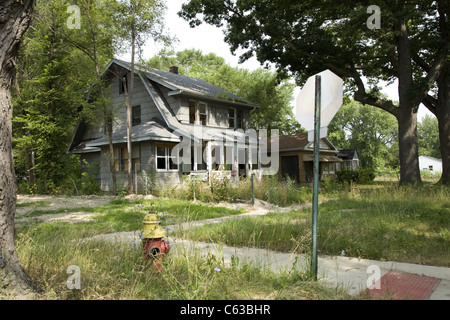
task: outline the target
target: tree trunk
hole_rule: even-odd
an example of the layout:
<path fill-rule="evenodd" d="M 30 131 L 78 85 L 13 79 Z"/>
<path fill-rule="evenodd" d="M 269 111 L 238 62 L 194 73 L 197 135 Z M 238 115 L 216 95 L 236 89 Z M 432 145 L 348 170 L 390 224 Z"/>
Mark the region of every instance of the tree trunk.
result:
<path fill-rule="evenodd" d="M 436 110 L 439 128 L 440 149 L 442 161 L 442 175 L 440 180 L 441 184 L 450 185 L 450 83 L 449 79 L 450 75 L 450 66 L 447 64 L 444 69 L 438 80 L 438 105 Z"/>
<path fill-rule="evenodd" d="M 418 160 L 417 121 L 417 113 L 414 112 L 412 108 L 404 108 L 404 107 L 399 110 L 398 122 L 399 144 L 400 175 L 400 185 L 409 184 L 420 184 L 421 182 L 420 172 Z"/>
<path fill-rule="evenodd" d="M 108 132 L 109 148 L 110 158 L 111 156 L 110 162 L 110 166 L 112 177 L 112 191 L 114 195 L 117 195 L 117 188 L 116 167 L 116 162 L 114 152 L 114 148 L 112 134 L 112 129 L 113 131 L 112 124 L 112 120 L 110 116 L 108 119 Z"/>
<path fill-rule="evenodd" d="M 35 151 L 30 151 L 32 152 L 29 152 L 30 157 L 30 161 L 29 178 L 29 185 L 32 189 L 34 187 L 36 183 L 36 179 L 35 158 Z"/>
<path fill-rule="evenodd" d="M 131 194 L 135 193 L 134 187 L 134 183 L 132 165 L 132 142 L 131 138 L 132 120 L 132 96 L 134 88 L 134 75 L 135 47 L 136 39 L 134 26 L 132 26 L 131 35 L 131 40 L 132 50 L 130 80 L 130 87 L 127 93 L 127 101 L 126 105 L 127 109 L 126 111 L 127 119 L 126 123 L 127 125 L 127 139 L 128 161 L 128 169 L 127 167 L 128 175 L 128 193 Z"/>
<path fill-rule="evenodd" d="M 13 165 L 12 146 L 12 116 L 11 89 L 15 76 L 18 51 L 21 39 L 28 27 L 31 19 L 31 14 L 35 4 L 35 0 L 3 0 L 0 4 L 0 125 L 0 242 L 0 288 L 3 287 L 20 292 L 36 289 L 30 277 L 21 266 L 15 245 L 15 226 L 16 194 L 17 190 L 15 173 Z"/>
<path fill-rule="evenodd" d="M 397 115 L 399 135 L 399 149 L 400 171 L 400 184 L 417 184 L 421 183 L 420 171 L 418 161 L 417 119 L 417 114 L 418 104 L 414 105 L 414 98 L 411 91 L 413 84 L 412 59 L 411 54 L 411 45 L 408 36 L 407 25 L 405 21 L 401 19 L 398 25 L 399 36 L 398 39 L 398 80 L 399 106 Z"/>

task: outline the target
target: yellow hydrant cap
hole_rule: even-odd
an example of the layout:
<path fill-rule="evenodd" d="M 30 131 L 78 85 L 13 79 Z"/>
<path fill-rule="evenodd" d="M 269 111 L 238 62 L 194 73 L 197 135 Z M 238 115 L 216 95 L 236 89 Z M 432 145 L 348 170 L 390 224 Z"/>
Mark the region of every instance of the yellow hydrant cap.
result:
<path fill-rule="evenodd" d="M 144 217 L 143 225 L 143 229 L 142 236 L 147 239 L 160 238 L 166 237 L 165 236 L 165 234 L 160 225 L 156 213 L 150 212 Z"/>

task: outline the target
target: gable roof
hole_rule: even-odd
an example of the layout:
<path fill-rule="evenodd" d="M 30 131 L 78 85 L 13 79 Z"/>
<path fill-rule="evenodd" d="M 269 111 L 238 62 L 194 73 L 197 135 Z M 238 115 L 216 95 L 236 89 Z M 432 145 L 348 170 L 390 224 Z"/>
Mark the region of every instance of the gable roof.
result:
<path fill-rule="evenodd" d="M 343 150 L 339 150 L 339 151 L 337 154 L 338 157 L 344 160 L 356 160 L 360 159 L 358 157 L 355 149 L 341 149 Z"/>
<path fill-rule="evenodd" d="M 279 147 L 279 151 L 296 151 L 298 150 L 313 151 L 314 147 L 314 143 L 309 141 L 308 140 L 308 133 L 300 133 L 295 135 L 289 135 L 279 136 L 278 139 Z M 326 138 L 320 138 L 320 151 L 323 152 L 323 151 L 336 152 L 338 151 L 336 147 Z M 270 140 L 273 141 L 273 138 Z"/>
<path fill-rule="evenodd" d="M 203 80 L 189 77 L 181 74 L 156 69 L 136 64 L 135 67 L 135 71 L 139 72 L 145 75 L 146 78 L 172 90 L 169 95 L 185 94 L 186 95 L 199 96 L 215 100 L 220 100 L 240 105 L 254 108 L 259 106 L 245 99 L 227 91 L 217 86 Z M 107 69 L 114 63 L 128 70 L 131 70 L 131 63 L 118 59 L 114 59 L 108 64 Z"/>

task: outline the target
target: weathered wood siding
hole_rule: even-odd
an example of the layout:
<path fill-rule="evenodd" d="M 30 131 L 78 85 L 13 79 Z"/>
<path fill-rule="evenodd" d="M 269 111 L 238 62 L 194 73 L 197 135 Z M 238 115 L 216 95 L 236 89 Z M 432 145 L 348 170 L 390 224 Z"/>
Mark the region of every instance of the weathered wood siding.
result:
<path fill-rule="evenodd" d="M 176 112 L 178 120 L 183 123 L 189 123 L 189 100 L 193 100 L 202 102 L 206 103 L 208 111 L 208 119 L 207 126 L 216 127 L 228 128 L 229 124 L 228 117 L 229 106 L 230 108 L 232 106 L 224 103 L 214 101 L 214 102 L 203 100 L 200 98 L 190 98 L 183 95 L 177 102 L 177 108 L 178 108 Z M 248 129 L 250 122 L 250 113 L 249 109 L 244 107 L 236 106 L 235 108 L 243 111 L 243 121 L 244 129 Z"/>
<path fill-rule="evenodd" d="M 149 121 L 155 117 L 162 118 L 160 113 L 146 89 L 139 76 L 135 75 L 134 80 L 134 88 L 132 98 L 132 106 L 141 106 L 141 123 Z M 126 130 L 126 112 L 125 95 L 119 93 L 119 78 L 114 76 L 111 86 L 111 97 L 115 110 L 116 117 L 113 131 Z M 128 72 L 128 80 L 130 75 Z M 127 83 L 131 83 L 129 79 Z"/>

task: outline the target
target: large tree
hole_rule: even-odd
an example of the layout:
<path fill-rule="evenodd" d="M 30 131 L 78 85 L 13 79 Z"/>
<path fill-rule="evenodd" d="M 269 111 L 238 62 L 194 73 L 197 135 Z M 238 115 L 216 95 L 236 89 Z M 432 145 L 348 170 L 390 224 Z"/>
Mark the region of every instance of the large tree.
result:
<path fill-rule="evenodd" d="M 448 20 L 448 4 L 444 1 L 326 1 L 262 0 L 230 1 L 193 0 L 184 5 L 180 15 L 191 23 L 192 28 L 204 22 L 222 27 L 226 21 L 225 41 L 229 43 L 233 53 L 239 48 L 246 50 L 240 60 L 245 60 L 255 54 L 261 63 L 268 61 L 275 63 L 281 74 L 291 72 L 296 76 L 300 85 L 310 76 L 325 69 L 329 69 L 344 79 L 357 101 L 383 109 L 396 117 L 398 124 L 400 170 L 400 184 L 413 184 L 421 182 L 418 161 L 417 124 L 417 110 L 420 103 L 426 99 L 430 89 L 438 79 L 443 76 L 449 48 L 449 40 L 446 31 Z M 379 98 L 379 88 L 377 84 L 382 80 L 389 81 L 398 80 L 399 105 L 387 99 Z M 366 10 L 372 5 L 378 5 L 381 22 L 380 28 L 372 29 L 370 14 L 378 14 Z M 424 56 L 426 52 L 428 70 L 417 71 L 415 58 Z M 444 134 L 443 140 L 448 142 L 448 134 Z M 431 34 L 438 34 L 437 37 L 424 37 Z M 369 79 L 368 84 L 364 83 L 364 78 Z M 201 15 L 201 21 L 196 15 Z"/>
<path fill-rule="evenodd" d="M 103 76 L 103 67 L 113 58 L 114 48 L 114 30 L 115 24 L 112 18 L 114 14 L 107 2 L 98 0 L 81 0 L 77 2 L 80 8 L 83 13 L 79 29 L 67 30 L 64 34 L 65 39 L 84 54 L 92 64 L 92 66 L 88 66 L 87 70 L 93 70 L 95 76 L 82 113 L 82 120 L 91 124 L 103 125 L 108 136 L 109 142 L 109 150 L 110 170 L 112 177 L 112 190 L 113 194 L 117 194 L 116 173 L 116 160 L 114 156 L 114 151 L 112 135 L 115 116 L 115 110 L 111 101 L 108 97 L 110 87 Z"/>
<path fill-rule="evenodd" d="M 164 25 L 163 14 L 166 8 L 165 4 L 163 0 L 108 0 L 111 8 L 114 10 L 114 19 L 117 27 L 116 29 L 118 38 L 131 47 L 131 60 L 130 77 L 129 81 L 123 79 L 126 110 L 127 142 L 127 150 L 130 157 L 127 164 L 128 180 L 128 193 L 134 193 L 133 173 L 132 170 L 133 166 L 131 157 L 132 151 L 131 131 L 132 113 L 132 100 L 134 87 L 135 65 L 136 53 L 141 54 L 146 40 L 150 37 L 156 42 L 170 43 L 170 38 L 165 33 L 163 29 Z"/>
<path fill-rule="evenodd" d="M 53 192 L 67 180 L 70 172 L 75 174 L 76 160 L 66 152 L 77 117 L 77 110 L 89 86 L 95 79 L 92 75 L 92 65 L 88 59 L 65 38 L 67 13 L 67 2 L 60 0 L 49 1 L 37 1 L 32 26 L 24 37 L 24 44 L 20 51 L 17 76 L 18 89 L 14 95 L 13 140 L 14 155 L 16 162 L 16 172 L 23 176 L 29 173 L 32 190 L 40 192 Z M 67 185 L 72 186 L 72 181 Z"/>
<path fill-rule="evenodd" d="M 0 169 L 0 288 L 5 287 L 21 292 L 34 288 L 32 280 L 22 267 L 15 246 L 15 225 L 14 221 L 16 205 L 16 181 L 13 164 L 12 149 L 12 117 L 11 88 L 15 82 L 16 66 L 19 48 L 23 35 L 29 26 L 33 9 L 35 4 L 35 0 L 5 0 L 0 3 Z"/>

